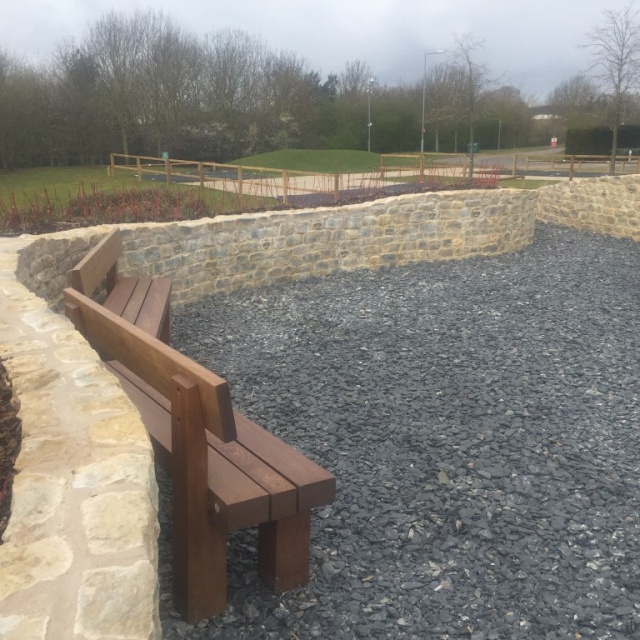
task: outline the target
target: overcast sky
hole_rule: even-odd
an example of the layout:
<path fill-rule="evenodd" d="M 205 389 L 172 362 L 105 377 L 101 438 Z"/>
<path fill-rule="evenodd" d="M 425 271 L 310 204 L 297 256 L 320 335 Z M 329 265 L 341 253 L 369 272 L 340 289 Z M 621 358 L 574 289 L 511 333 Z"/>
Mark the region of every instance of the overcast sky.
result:
<path fill-rule="evenodd" d="M 346 62 L 359 59 L 369 64 L 380 83 L 392 85 L 402 81 L 413 81 L 422 77 L 425 52 L 440 49 L 454 49 L 454 35 L 472 34 L 475 39 L 485 43 L 475 56 L 476 60 L 487 65 L 492 76 L 500 79 L 500 84 L 511 84 L 543 102 L 548 92 L 564 80 L 588 69 L 588 52 L 580 48 L 588 31 L 601 23 L 604 9 L 620 10 L 630 4 L 627 0 L 221 0 L 63 0 L 0 0 L 0 47 L 29 62 L 46 61 L 65 38 L 74 38 L 79 43 L 92 22 L 110 9 L 125 13 L 152 8 L 163 11 L 173 22 L 200 36 L 224 28 L 239 29 L 261 37 L 271 49 L 292 51 L 304 58 L 325 78 L 329 72 L 341 73 Z M 428 56 L 428 64 L 444 60 L 443 56 Z"/>

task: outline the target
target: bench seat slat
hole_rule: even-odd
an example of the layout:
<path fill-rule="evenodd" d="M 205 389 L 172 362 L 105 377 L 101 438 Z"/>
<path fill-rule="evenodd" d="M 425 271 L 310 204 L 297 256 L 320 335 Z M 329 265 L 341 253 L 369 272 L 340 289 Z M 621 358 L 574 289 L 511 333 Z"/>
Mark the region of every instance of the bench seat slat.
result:
<path fill-rule="evenodd" d="M 160 277 L 152 279 L 145 298 L 144 303 L 138 314 L 135 324 L 139 328 L 156 337 L 160 337 L 169 313 L 172 284 L 170 279 Z"/>
<path fill-rule="evenodd" d="M 149 278 L 143 277 L 138 279 L 134 290 L 121 316 L 126 321 L 137 326 L 138 317 L 144 303 L 151 284 L 151 279 Z"/>
<path fill-rule="evenodd" d="M 260 457 L 266 464 L 276 469 L 290 482 L 298 487 L 298 510 L 303 511 L 332 502 L 335 498 L 336 486 L 336 478 L 330 473 L 243 415 L 234 410 L 237 434 L 237 441 Z"/>
<path fill-rule="evenodd" d="M 129 301 L 137 283 L 137 278 L 127 277 L 119 280 L 103 304 L 105 308 L 121 317 Z"/>

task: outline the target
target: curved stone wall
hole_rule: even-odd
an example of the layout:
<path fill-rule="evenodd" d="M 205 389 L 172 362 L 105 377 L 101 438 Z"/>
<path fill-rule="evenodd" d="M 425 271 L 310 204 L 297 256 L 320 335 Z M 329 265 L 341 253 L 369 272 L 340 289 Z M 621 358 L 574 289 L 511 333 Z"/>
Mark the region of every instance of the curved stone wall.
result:
<path fill-rule="evenodd" d="M 6 640 L 127 638 L 145 640 L 160 637 L 157 578 L 157 495 L 152 452 L 148 436 L 138 413 L 113 377 L 104 370 L 98 357 L 71 324 L 15 278 L 20 252 L 30 250 L 34 238 L 0 239 L 0 354 L 20 403 L 23 438 L 14 484 L 12 514 L 0 551 L 0 637 Z"/>
<path fill-rule="evenodd" d="M 183 303 L 209 294 L 265 285 L 281 280 L 325 275 L 338 270 L 370 269 L 430 260 L 442 260 L 503 253 L 520 249 L 533 241 L 536 207 L 536 192 L 523 190 L 475 190 L 471 191 L 408 195 L 343 207 L 237 215 L 177 223 L 120 225 L 124 235 L 125 255 L 120 266 L 123 273 L 154 275 L 161 273 L 173 279 L 175 303 Z M 105 226 L 40 236 L 21 251 L 17 277 L 32 291 L 58 309 L 67 271 L 110 229 Z"/>
<path fill-rule="evenodd" d="M 116 381 L 101 365 L 97 355 L 58 311 L 68 271 L 110 228 L 105 226 L 40 236 L 0 239 L 0 353 L 20 402 L 23 442 L 14 489 L 13 514 L 0 553 L 0 636 L 7 640 L 74 637 L 78 640 L 117 637 L 139 640 L 160 637 L 157 594 L 157 496 L 150 443 L 138 414 Z M 284 279 L 326 275 L 332 272 L 502 253 L 521 249 L 533 241 L 537 195 L 531 191 L 498 190 L 409 195 L 346 207 L 233 216 L 182 223 L 121 225 L 126 240 L 122 272 L 169 275 L 174 281 L 174 303 L 186 302 L 211 293 L 264 285 Z"/>
<path fill-rule="evenodd" d="M 560 183 L 538 190 L 538 217 L 540 221 L 554 223 L 603 234 L 640 240 L 640 174 L 621 177 L 608 177 Z"/>

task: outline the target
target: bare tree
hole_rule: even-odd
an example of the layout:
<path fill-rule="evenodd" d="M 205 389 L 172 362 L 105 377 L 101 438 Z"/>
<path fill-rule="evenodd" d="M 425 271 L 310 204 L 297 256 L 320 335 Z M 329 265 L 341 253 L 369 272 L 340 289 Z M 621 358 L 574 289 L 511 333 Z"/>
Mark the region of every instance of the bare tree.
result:
<path fill-rule="evenodd" d="M 86 44 L 86 50 L 93 60 L 98 71 L 99 81 L 103 89 L 103 97 L 119 127 L 121 136 L 123 153 L 129 154 L 129 133 L 138 119 L 145 64 L 145 54 L 148 50 L 148 43 L 154 28 L 162 19 L 160 15 L 151 11 L 144 13 L 137 12 L 129 16 L 111 12 L 98 19 L 90 28 Z"/>
<path fill-rule="evenodd" d="M 267 55 L 266 48 L 262 41 L 244 32 L 235 30 L 223 30 L 208 35 L 205 47 L 205 65 L 203 79 L 204 105 L 214 118 L 226 120 L 238 113 L 247 113 L 258 107 L 261 80 Z"/>
<path fill-rule="evenodd" d="M 426 76 L 424 93 L 426 106 L 425 111 L 425 122 L 435 128 L 435 152 L 440 151 L 440 130 L 442 126 L 453 119 L 455 115 L 455 105 L 458 97 L 457 92 L 460 85 L 459 78 L 459 69 L 449 63 L 435 65 L 430 68 Z"/>
<path fill-rule="evenodd" d="M 478 64 L 474 59 L 474 53 L 483 46 L 471 37 L 471 34 L 456 38 L 456 64 L 459 70 L 457 77 L 459 84 L 457 109 L 460 119 L 466 122 L 469 128 L 469 177 L 473 178 L 474 169 L 475 141 L 474 137 L 475 125 L 481 114 L 481 109 L 489 81 L 488 70 L 486 66 Z"/>
<path fill-rule="evenodd" d="M 592 79 L 584 75 L 576 75 L 560 83 L 547 97 L 547 102 L 554 114 L 562 118 L 568 127 L 577 127 L 591 125 L 598 122 L 602 123 L 603 113 L 602 114 L 600 95 L 598 88 Z"/>
<path fill-rule="evenodd" d="M 345 70 L 341 73 L 339 78 L 338 93 L 342 96 L 347 96 L 355 94 L 362 94 L 366 93 L 370 85 L 371 78 L 374 78 L 371 69 L 367 63 L 357 59 L 346 63 Z"/>
<path fill-rule="evenodd" d="M 508 84 L 487 92 L 485 100 L 486 105 L 483 111 L 493 128 L 498 141 L 498 147 L 510 146 L 514 147 L 519 146 L 528 138 L 532 127 L 531 108 L 534 103 L 534 97 L 523 96 L 519 89 Z"/>
<path fill-rule="evenodd" d="M 51 111 L 51 87 L 46 81 L 46 76 L 43 70 L 30 67 L 0 49 L 0 164 L 5 171 L 19 166 L 29 166 L 33 164 L 42 164 L 47 158 L 47 119 Z"/>
<path fill-rule="evenodd" d="M 591 30 L 587 35 L 587 41 L 584 46 L 590 51 L 592 59 L 591 71 L 595 80 L 600 84 L 608 99 L 608 121 L 613 133 L 609 172 L 612 176 L 615 172 L 615 166 L 618 144 L 618 135 L 624 112 L 631 97 L 632 92 L 640 86 L 640 26 L 637 13 L 631 4 L 620 11 L 607 10 L 603 12 L 604 19 L 602 25 Z"/>
<path fill-rule="evenodd" d="M 200 105 L 200 83 L 203 67 L 203 50 L 198 40 L 190 34 L 186 34 L 167 20 L 161 20 L 149 35 L 148 49 L 144 57 L 144 74 L 143 78 L 144 94 L 142 119 L 152 131 L 159 156 L 165 146 L 176 140 L 181 130 L 193 120 Z"/>

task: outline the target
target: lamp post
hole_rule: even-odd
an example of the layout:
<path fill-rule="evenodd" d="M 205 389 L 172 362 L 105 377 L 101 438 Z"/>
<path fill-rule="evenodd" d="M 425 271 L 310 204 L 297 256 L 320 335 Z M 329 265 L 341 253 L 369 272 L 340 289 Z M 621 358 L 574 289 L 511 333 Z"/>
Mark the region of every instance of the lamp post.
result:
<path fill-rule="evenodd" d="M 371 128 L 372 124 L 371 119 L 371 99 L 372 87 L 374 82 L 374 78 L 369 78 L 367 90 L 368 98 L 368 119 L 367 123 L 368 131 L 368 145 L 367 149 L 370 154 L 371 151 Z"/>
<path fill-rule="evenodd" d="M 421 136 L 420 153 L 424 155 L 425 120 L 425 109 L 426 87 L 426 80 L 427 58 L 428 55 L 444 54 L 447 50 L 435 50 L 437 51 L 425 52 L 424 57 L 423 87 L 422 96 L 422 119 Z"/>

